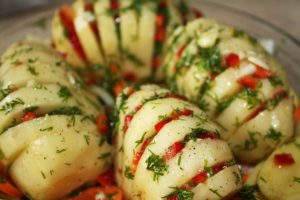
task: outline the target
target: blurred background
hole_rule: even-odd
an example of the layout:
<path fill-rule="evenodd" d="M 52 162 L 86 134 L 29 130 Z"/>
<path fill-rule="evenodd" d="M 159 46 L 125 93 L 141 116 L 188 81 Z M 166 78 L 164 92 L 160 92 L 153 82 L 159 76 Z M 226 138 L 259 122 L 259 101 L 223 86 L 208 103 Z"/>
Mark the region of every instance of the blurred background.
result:
<path fill-rule="evenodd" d="M 264 20 L 269 22 L 279 28 L 289 33 L 299 40 L 300 40 L 300 0 L 238 0 L 204 0 L 207 2 L 224 5 L 239 10 L 243 11 L 261 18 Z M 64 2 L 71 2 L 71 0 L 0 0 L 0 23 L 5 20 L 10 19 L 16 16 L 21 15 L 32 12 L 39 9 L 43 9 L 56 6 Z M 203 0 L 198 0 L 200 4 L 205 1 Z"/>

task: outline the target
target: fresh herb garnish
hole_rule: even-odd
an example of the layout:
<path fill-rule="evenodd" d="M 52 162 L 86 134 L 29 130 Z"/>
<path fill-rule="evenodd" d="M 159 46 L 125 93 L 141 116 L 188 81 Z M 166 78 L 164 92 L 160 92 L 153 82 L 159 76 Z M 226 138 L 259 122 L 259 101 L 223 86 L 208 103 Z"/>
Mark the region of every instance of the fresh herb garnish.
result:
<path fill-rule="evenodd" d="M 235 96 L 232 96 L 228 97 L 228 98 L 221 101 L 217 101 L 217 108 L 216 106 L 217 113 L 221 113 L 223 111 L 235 100 Z"/>
<path fill-rule="evenodd" d="M 246 185 L 237 193 L 237 196 L 242 198 L 244 200 L 259 200 L 259 199 L 256 193 L 258 192 L 258 186 L 256 185 L 252 186 Z"/>
<path fill-rule="evenodd" d="M 101 135 L 99 137 L 99 141 L 98 146 L 101 147 L 104 143 L 106 140 L 105 136 Z"/>
<path fill-rule="evenodd" d="M 134 63 L 137 67 L 141 67 L 144 66 L 144 62 L 134 54 L 128 51 L 129 50 L 124 50 L 123 48 L 122 52 L 125 57 Z"/>
<path fill-rule="evenodd" d="M 108 153 L 104 153 L 99 156 L 98 159 L 102 160 L 106 160 L 106 159 L 110 158 L 111 154 L 110 152 L 106 152 Z"/>
<path fill-rule="evenodd" d="M 29 58 L 28 61 L 30 63 L 36 63 L 34 62 L 38 61 L 39 58 L 37 57 L 35 58 Z"/>
<path fill-rule="evenodd" d="M 268 79 L 272 86 L 276 87 L 279 86 L 283 86 L 283 83 L 281 79 L 279 78 L 281 77 L 276 76 L 272 76 L 268 78 Z"/>
<path fill-rule="evenodd" d="M 244 144 L 234 146 L 236 147 L 234 148 L 236 148 L 243 151 L 247 151 L 255 149 L 257 146 L 258 141 L 255 137 L 256 135 L 260 135 L 260 133 L 258 132 L 248 132 L 248 134 L 249 138 L 245 140 Z"/>
<path fill-rule="evenodd" d="M 9 102 L 7 102 L 1 107 L 0 111 L 5 111 L 6 113 L 4 114 L 7 114 L 12 111 L 15 106 L 20 105 L 24 105 L 25 103 L 19 98 L 17 98 Z"/>
<path fill-rule="evenodd" d="M 46 179 L 46 174 L 45 176 L 44 172 L 40 171 L 41 175 L 42 175 L 43 179 Z"/>
<path fill-rule="evenodd" d="M 210 133 L 215 135 L 213 136 L 216 136 L 216 138 L 221 138 L 221 136 L 219 132 L 217 130 L 213 131 L 209 131 L 205 129 L 201 128 L 194 128 L 196 129 L 192 129 L 192 131 L 184 137 L 183 142 L 187 143 L 187 142 L 191 140 L 196 141 L 199 137 L 200 136 L 202 135 L 200 134 L 206 134 Z"/>
<path fill-rule="evenodd" d="M 72 93 L 70 91 L 68 87 L 60 85 L 60 88 L 58 92 L 58 96 L 63 99 L 63 102 L 67 102 L 70 97 L 72 97 Z"/>
<path fill-rule="evenodd" d="M 82 110 L 80 108 L 76 107 L 71 107 L 69 108 L 62 108 L 54 110 L 50 112 L 49 111 L 49 115 L 78 115 L 82 114 Z"/>
<path fill-rule="evenodd" d="M 164 160 L 157 155 L 150 151 L 151 153 L 151 155 L 147 158 L 146 163 L 147 163 L 147 167 L 146 169 L 153 172 L 154 173 L 153 180 L 158 182 L 160 176 L 164 175 L 165 171 L 166 173 L 168 169 L 168 167 L 165 163 Z"/>
<path fill-rule="evenodd" d="M 249 88 L 245 87 L 242 92 L 237 95 L 239 98 L 244 100 L 248 103 L 247 104 L 248 109 L 252 109 L 253 108 L 261 103 L 261 101 L 258 97 L 257 91 L 255 91 Z"/>
<path fill-rule="evenodd" d="M 40 129 L 41 132 L 48 131 L 54 130 L 53 129 L 53 127 L 47 127 L 49 128 Z"/>
<path fill-rule="evenodd" d="M 88 120 L 92 122 L 92 123 L 96 123 L 96 117 L 93 115 L 87 115 L 81 118 L 82 123 L 83 121 Z"/>
<path fill-rule="evenodd" d="M 142 136 L 139 140 L 135 141 L 136 145 L 136 148 L 139 144 L 143 143 L 145 136 L 147 133 L 148 132 L 144 132 Z"/>
<path fill-rule="evenodd" d="M 36 70 L 35 67 L 28 65 L 27 66 L 27 71 L 33 75 L 36 76 L 39 74 Z"/>
<path fill-rule="evenodd" d="M 300 183 L 300 177 L 293 177 L 293 182 Z"/>
<path fill-rule="evenodd" d="M 197 64 L 196 65 L 200 68 L 208 70 L 211 72 L 219 74 L 225 70 L 226 69 L 221 66 L 221 56 L 220 51 L 217 46 L 213 46 L 215 47 L 207 48 L 199 48 L 201 58 Z"/>
<path fill-rule="evenodd" d="M 177 200 L 193 200 L 194 194 L 193 192 L 189 191 L 188 191 L 177 187 L 172 188 L 172 189 L 176 190 L 166 196 L 162 197 L 164 199 L 169 199 L 173 197 L 176 197 Z"/>
<path fill-rule="evenodd" d="M 56 153 L 61 153 L 67 150 L 65 149 L 58 149 L 57 148 Z"/>
<path fill-rule="evenodd" d="M 126 178 L 133 180 L 134 176 L 131 171 L 130 167 L 128 165 L 127 167 L 126 165 L 124 174 Z"/>
<path fill-rule="evenodd" d="M 267 132 L 267 134 L 263 137 L 266 138 L 271 139 L 277 142 L 280 142 L 280 138 L 282 137 L 282 133 L 281 132 L 274 129 L 275 128 L 270 128 Z"/>
<path fill-rule="evenodd" d="M 217 189 L 214 189 L 210 188 L 209 190 L 216 195 L 221 199 L 223 199 L 223 198 L 222 194 L 221 196 Z"/>
<path fill-rule="evenodd" d="M 84 139 L 85 139 L 87 145 L 91 144 L 90 143 L 90 136 L 88 135 L 84 135 Z"/>

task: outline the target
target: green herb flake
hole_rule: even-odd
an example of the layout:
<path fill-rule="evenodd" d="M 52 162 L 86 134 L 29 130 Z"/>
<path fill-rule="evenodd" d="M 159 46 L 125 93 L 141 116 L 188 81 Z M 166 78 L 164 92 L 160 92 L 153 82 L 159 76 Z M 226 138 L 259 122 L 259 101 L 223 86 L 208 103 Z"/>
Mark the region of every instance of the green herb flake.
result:
<path fill-rule="evenodd" d="M 137 67 L 141 67 L 145 65 L 143 61 L 134 54 L 128 51 L 129 50 L 124 50 L 123 48 L 122 52 L 125 57 L 134 63 Z"/>
<path fill-rule="evenodd" d="M 279 86 L 283 86 L 283 81 L 279 78 L 281 77 L 276 76 L 272 76 L 268 78 L 268 79 L 272 86 L 276 87 Z"/>
<path fill-rule="evenodd" d="M 5 111 L 6 113 L 4 114 L 7 114 L 12 111 L 15 106 L 20 105 L 24 105 L 25 103 L 19 98 L 17 98 L 9 102 L 6 102 L 0 109 L 0 111 Z"/>
<path fill-rule="evenodd" d="M 46 180 L 46 176 L 43 171 L 40 171 L 41 174 L 44 180 L 45 178 Z"/>
<path fill-rule="evenodd" d="M 261 176 L 260 175 L 259 180 L 260 180 L 264 182 L 264 183 L 268 182 Z"/>
<path fill-rule="evenodd" d="M 29 58 L 28 61 L 29 63 L 33 63 L 37 62 L 39 58 L 37 57 L 35 58 Z"/>
<path fill-rule="evenodd" d="M 105 136 L 101 135 L 99 137 L 99 141 L 98 146 L 101 147 L 104 143 L 106 140 Z"/>
<path fill-rule="evenodd" d="M 27 71 L 31 74 L 35 76 L 39 75 L 40 74 L 36 71 L 35 67 L 28 65 L 27 66 Z"/>
<path fill-rule="evenodd" d="M 210 72 L 219 74 L 225 70 L 225 68 L 221 66 L 221 62 L 222 60 L 220 51 L 217 46 L 213 46 L 215 47 L 207 48 L 199 48 L 199 53 L 200 51 L 201 58 L 197 64 L 196 65 L 200 68 L 207 70 L 211 71 Z"/>
<path fill-rule="evenodd" d="M 84 135 L 84 139 L 85 139 L 87 145 L 91 144 L 90 143 L 90 136 L 88 135 Z"/>
<path fill-rule="evenodd" d="M 10 88 L 5 88 L 7 89 L 0 89 L 0 101 L 5 98 L 5 97 L 9 95 L 10 91 Z"/>
<path fill-rule="evenodd" d="M 49 128 L 40 129 L 40 131 L 44 132 L 45 131 L 49 131 L 53 130 L 53 127 L 47 127 Z"/>
<path fill-rule="evenodd" d="M 147 133 L 148 132 L 144 132 L 142 136 L 139 140 L 135 141 L 136 145 L 136 147 L 141 144 L 143 143 L 145 136 Z"/>
<path fill-rule="evenodd" d="M 248 134 L 249 138 L 244 141 L 243 145 L 236 145 L 235 148 L 236 148 L 243 151 L 249 151 L 255 149 L 257 146 L 258 141 L 255 137 L 256 135 L 260 135 L 260 133 L 258 132 L 248 132 Z"/>
<path fill-rule="evenodd" d="M 258 192 L 258 186 L 256 185 L 252 186 L 246 185 L 237 193 L 237 196 L 243 198 L 241 199 L 250 200 L 259 200 L 259 198 L 256 193 Z"/>
<path fill-rule="evenodd" d="M 87 115 L 81 118 L 81 122 L 86 121 L 84 120 L 88 120 L 92 122 L 92 123 L 96 123 L 96 117 L 93 115 Z"/>
<path fill-rule="evenodd" d="M 61 153 L 66 151 L 66 149 L 58 149 L 57 148 L 56 153 Z"/>
<path fill-rule="evenodd" d="M 105 160 L 111 157 L 111 153 L 109 152 L 105 153 L 104 153 L 99 156 L 98 159 L 103 160 Z"/>
<path fill-rule="evenodd" d="M 171 189 L 174 189 L 174 191 L 166 196 L 162 197 L 164 199 L 169 199 L 173 197 L 177 197 L 177 200 L 193 200 L 194 194 L 193 192 L 189 191 L 176 187 L 175 187 Z"/>
<path fill-rule="evenodd" d="M 209 190 L 221 199 L 223 199 L 223 198 L 222 194 L 221 196 L 217 189 L 214 189 L 210 188 Z"/>
<path fill-rule="evenodd" d="M 147 158 L 146 162 L 147 166 L 146 169 L 153 172 L 154 173 L 153 180 L 158 182 L 160 176 L 164 175 L 165 171 L 166 173 L 168 169 L 168 167 L 165 163 L 164 160 L 157 155 L 150 151 L 151 153 L 151 155 Z"/>
<path fill-rule="evenodd" d="M 125 169 L 124 174 L 127 179 L 129 179 L 133 180 L 134 179 L 134 175 L 133 175 L 131 170 L 129 166 L 126 166 Z"/>
<path fill-rule="evenodd" d="M 63 102 L 67 102 L 70 97 L 72 97 L 72 94 L 68 88 L 69 87 L 63 86 L 60 85 L 60 88 L 58 92 L 58 96 L 63 99 Z"/>
<path fill-rule="evenodd" d="M 235 184 L 238 185 L 240 185 L 238 184 L 242 182 L 241 175 L 235 171 L 233 171 L 233 174 L 235 178 Z"/>
<path fill-rule="evenodd" d="M 247 103 L 248 109 L 251 109 L 260 104 L 261 104 L 261 100 L 258 98 L 257 91 L 255 91 L 249 88 L 245 87 L 242 92 L 238 94 L 238 97 L 241 99 L 245 100 Z"/>
<path fill-rule="evenodd" d="M 300 177 L 293 177 L 293 182 L 300 183 Z"/>
<path fill-rule="evenodd" d="M 280 138 L 282 137 L 282 133 L 281 132 L 274 129 L 275 128 L 270 128 L 267 132 L 267 134 L 263 137 L 266 138 L 271 139 L 277 142 L 280 142 Z"/>
<path fill-rule="evenodd" d="M 49 115 L 78 115 L 82 114 L 82 110 L 79 108 L 75 106 L 76 107 L 65 108 L 61 108 L 54 110 L 50 112 L 49 111 Z"/>

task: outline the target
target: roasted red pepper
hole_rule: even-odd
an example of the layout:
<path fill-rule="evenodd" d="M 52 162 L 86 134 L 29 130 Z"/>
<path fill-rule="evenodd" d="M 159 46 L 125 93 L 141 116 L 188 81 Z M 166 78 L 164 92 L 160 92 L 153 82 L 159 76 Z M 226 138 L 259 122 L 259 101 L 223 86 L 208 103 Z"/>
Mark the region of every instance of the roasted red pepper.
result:
<path fill-rule="evenodd" d="M 114 172 L 113 169 L 111 169 L 107 170 L 107 171 L 103 173 L 98 176 L 98 181 L 101 186 L 105 187 L 113 185 L 115 182 Z"/>
<path fill-rule="evenodd" d="M 238 83 L 242 85 L 251 89 L 255 89 L 257 85 L 257 79 L 250 75 L 246 76 L 245 76 L 237 80 Z"/>
<path fill-rule="evenodd" d="M 177 155 L 185 146 L 185 143 L 184 143 L 180 141 L 179 142 L 175 142 L 173 145 L 168 148 L 167 152 L 163 155 L 163 159 L 166 161 L 170 160 L 171 159 Z"/>
<path fill-rule="evenodd" d="M 273 158 L 275 164 L 279 167 L 285 166 L 289 166 L 295 163 L 295 161 L 293 157 L 290 153 L 283 153 L 281 154 L 276 154 Z"/>
<path fill-rule="evenodd" d="M 38 117 L 37 116 L 34 112 L 28 112 L 24 114 L 21 119 L 22 122 L 29 121 L 34 119 Z"/>
<path fill-rule="evenodd" d="M 133 115 L 126 115 L 124 121 L 124 132 L 126 132 L 133 118 Z"/>
<path fill-rule="evenodd" d="M 66 30 L 67 34 L 68 37 L 73 47 L 78 55 L 82 60 L 86 61 L 86 56 L 82 47 L 79 39 L 76 32 L 73 22 L 75 18 L 75 14 L 73 10 L 67 5 L 65 3 L 59 10 L 59 15 L 61 19 L 63 25 Z"/>
<path fill-rule="evenodd" d="M 230 53 L 230 54 L 226 56 L 225 61 L 227 66 L 230 67 L 235 67 L 239 65 L 240 63 L 240 59 L 238 55 L 233 53 Z"/>
<path fill-rule="evenodd" d="M 106 115 L 105 114 L 101 114 L 96 117 L 96 121 L 98 132 L 102 134 L 106 134 L 107 133 L 109 128 L 108 125 L 108 119 Z"/>
<path fill-rule="evenodd" d="M 207 179 L 208 178 L 207 173 L 206 171 L 202 171 L 200 172 L 191 180 L 192 184 L 197 184 L 205 182 Z"/>
<path fill-rule="evenodd" d="M 256 65 L 256 70 L 254 74 L 252 75 L 256 78 L 263 79 L 271 77 L 274 75 L 273 72 L 260 66 Z"/>

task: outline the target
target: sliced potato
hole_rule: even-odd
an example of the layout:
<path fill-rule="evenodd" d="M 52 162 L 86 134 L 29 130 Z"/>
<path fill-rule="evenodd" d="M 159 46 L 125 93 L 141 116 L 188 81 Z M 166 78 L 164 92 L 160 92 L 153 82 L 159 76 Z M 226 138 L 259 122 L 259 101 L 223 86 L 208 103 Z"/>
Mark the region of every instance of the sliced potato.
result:
<path fill-rule="evenodd" d="M 45 135 L 57 135 L 64 134 L 65 131 L 71 132 L 69 131 L 77 132 L 81 131 L 83 126 L 87 133 L 97 134 L 97 130 L 95 126 L 91 122 L 86 120 L 82 121 L 84 118 L 84 116 L 47 116 L 36 119 L 19 124 L 19 125 L 9 129 L 0 135 L 0 148 L 3 154 L 5 160 L 8 165 L 17 158 L 18 155 L 32 143 L 32 142 Z"/>
<path fill-rule="evenodd" d="M 262 164 L 261 169 L 258 176 L 258 186 L 263 195 L 269 199 L 284 200 L 296 200 L 300 198 L 300 186 L 299 181 L 300 173 L 300 169 L 299 165 L 300 161 L 300 149 L 299 151 L 300 138 L 298 137 L 291 142 L 280 147 L 272 153 L 266 161 Z M 294 162 L 293 164 L 280 166 L 280 164 L 275 164 L 274 160 L 274 156 L 281 154 L 285 154 L 289 155 L 293 158 Z"/>
<path fill-rule="evenodd" d="M 63 134 L 45 135 L 31 143 L 29 147 L 22 152 L 15 160 L 10 169 L 10 173 L 12 178 L 18 187 L 25 193 L 34 199 L 43 199 L 48 200 L 57 199 L 67 194 L 76 188 L 87 182 L 94 181 L 98 175 L 105 171 L 109 167 L 110 157 L 103 159 L 98 159 L 103 155 L 108 153 L 111 154 L 111 147 L 106 143 L 99 147 L 99 136 L 92 134 L 90 134 L 83 128 L 77 133 L 73 131 L 67 130 Z"/>
<path fill-rule="evenodd" d="M 52 36 L 55 47 L 58 51 L 66 55 L 66 60 L 74 66 L 77 67 L 83 67 L 86 65 L 85 61 L 81 59 L 79 55 L 77 54 L 68 38 L 66 37 L 64 32 L 65 32 L 63 25 L 57 12 L 56 11 L 52 24 Z"/>

